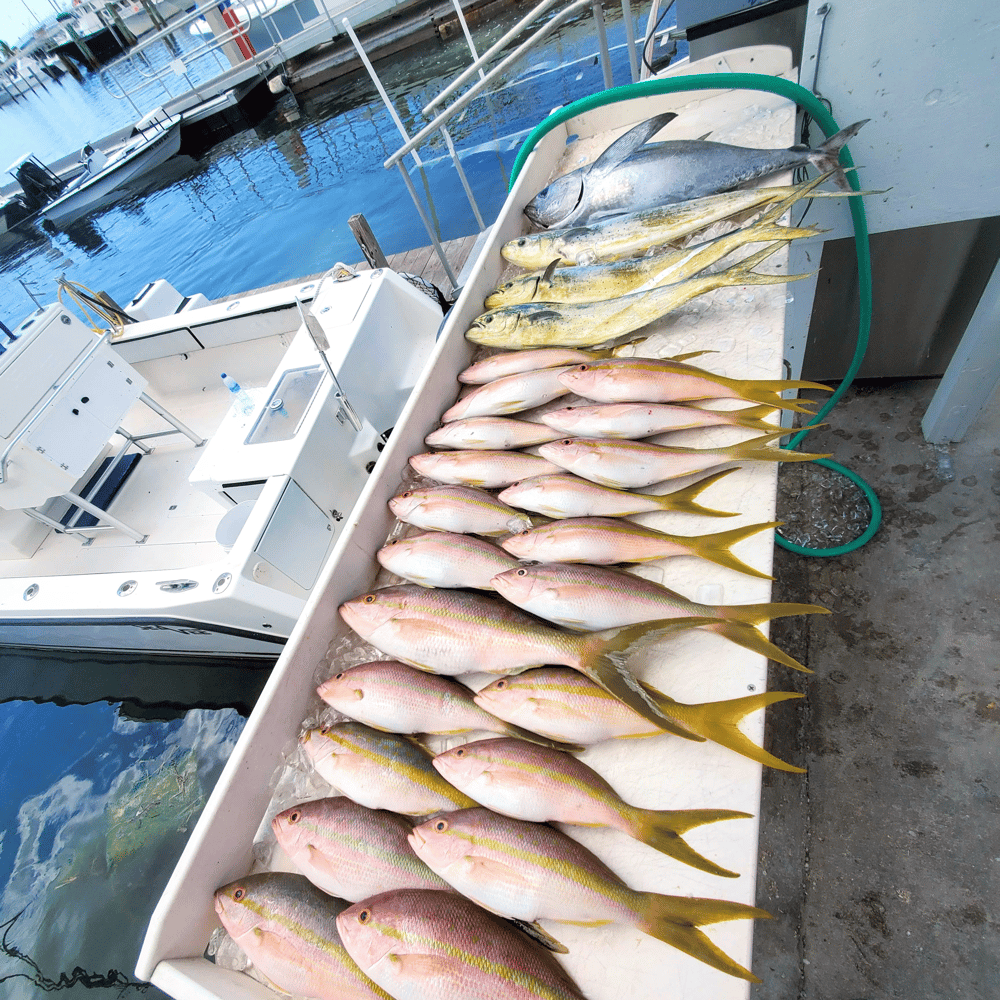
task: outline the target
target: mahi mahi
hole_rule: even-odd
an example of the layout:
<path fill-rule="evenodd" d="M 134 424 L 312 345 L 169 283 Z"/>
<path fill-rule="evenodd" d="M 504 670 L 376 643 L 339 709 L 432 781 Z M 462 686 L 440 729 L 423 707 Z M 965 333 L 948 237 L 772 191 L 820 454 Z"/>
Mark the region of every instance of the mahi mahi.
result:
<path fill-rule="evenodd" d="M 548 302 L 530 302 L 501 307 L 481 315 L 473 321 L 465 336 L 471 341 L 488 346 L 510 348 L 543 347 L 588 347 L 622 339 L 678 308 L 695 297 L 725 286 L 780 284 L 809 277 L 808 274 L 777 274 L 757 273 L 753 268 L 788 243 L 780 242 L 766 247 L 725 270 L 600 301 Z"/>
<path fill-rule="evenodd" d="M 772 207 L 754 223 L 695 246 L 669 249 L 653 255 L 598 264 L 556 268 L 554 264 L 542 271 L 521 276 L 500 286 L 487 297 L 484 304 L 489 309 L 531 301 L 582 302 L 613 298 L 647 287 L 678 282 L 692 277 L 743 245 L 754 242 L 786 241 L 817 236 L 816 228 L 778 226 L 776 220 L 788 209 L 788 198 Z"/>
<path fill-rule="evenodd" d="M 577 226 L 522 236 L 507 242 L 501 249 L 502 256 L 513 264 L 525 268 L 545 268 L 555 260 L 568 265 L 585 264 L 631 256 L 685 237 L 721 220 L 776 202 L 804 197 L 836 197 L 874 192 L 815 192 L 813 180 L 799 185 L 755 188 L 713 195 L 659 208 L 617 216 L 586 226 Z"/>

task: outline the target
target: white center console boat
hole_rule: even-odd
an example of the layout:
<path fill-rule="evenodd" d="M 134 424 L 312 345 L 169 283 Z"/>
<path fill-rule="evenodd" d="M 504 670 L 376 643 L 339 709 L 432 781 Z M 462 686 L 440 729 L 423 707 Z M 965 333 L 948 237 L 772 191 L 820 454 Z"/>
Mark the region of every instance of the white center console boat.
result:
<path fill-rule="evenodd" d="M 129 323 L 116 332 L 94 331 L 59 303 L 40 310 L 16 327 L 0 355 L 0 394 L 5 401 L 0 421 L 0 645 L 266 658 L 277 656 L 374 466 L 382 446 L 430 354 L 441 319 L 440 306 L 391 270 L 353 272 L 340 266 L 320 280 L 212 305 L 201 296 L 185 299 L 161 281 L 147 287 L 126 310 L 140 317 L 152 299 L 174 296 L 180 308 L 170 315 Z M 224 372 L 244 385 L 235 395 L 219 377 Z"/>

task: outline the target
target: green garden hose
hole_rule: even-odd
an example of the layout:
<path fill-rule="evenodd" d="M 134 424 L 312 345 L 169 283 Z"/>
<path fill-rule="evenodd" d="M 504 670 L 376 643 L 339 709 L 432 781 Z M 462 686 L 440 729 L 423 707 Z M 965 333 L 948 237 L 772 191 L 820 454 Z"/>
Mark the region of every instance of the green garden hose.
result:
<path fill-rule="evenodd" d="M 512 188 L 528 156 L 540 139 L 554 128 L 568 120 L 595 108 L 622 101 L 654 95 L 699 90 L 755 90 L 773 93 L 796 102 L 818 123 L 828 138 L 839 131 L 839 127 L 825 105 L 810 91 L 796 83 L 781 78 L 749 73 L 713 73 L 661 79 L 651 79 L 606 90 L 576 101 L 550 114 L 526 138 L 515 160 L 509 184 Z M 814 424 L 820 423 L 843 396 L 857 375 L 867 350 L 872 319 L 872 276 L 867 220 L 862 198 L 856 197 L 848 199 L 853 223 L 859 278 L 859 323 L 854 356 L 840 385 L 816 415 Z M 872 487 L 857 475 L 838 463 L 825 459 L 816 459 L 815 463 L 845 476 L 862 490 L 871 512 L 868 527 L 859 537 L 843 545 L 826 548 L 814 548 L 797 545 L 776 534 L 775 541 L 779 546 L 800 555 L 829 557 L 842 555 L 860 548 L 874 536 L 881 522 L 881 507 Z M 790 449 L 798 445 L 811 428 L 807 427 L 797 432 L 784 447 Z M 840 161 L 846 168 L 855 165 L 846 146 L 841 150 Z M 855 191 L 861 188 L 853 170 L 846 173 L 850 184 Z"/>

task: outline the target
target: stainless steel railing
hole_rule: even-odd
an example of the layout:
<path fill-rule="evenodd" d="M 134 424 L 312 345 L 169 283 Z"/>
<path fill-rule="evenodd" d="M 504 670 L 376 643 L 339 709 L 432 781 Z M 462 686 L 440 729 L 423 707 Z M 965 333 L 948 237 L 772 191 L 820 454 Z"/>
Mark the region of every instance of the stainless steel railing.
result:
<path fill-rule="evenodd" d="M 448 124 L 474 100 L 488 90 L 491 84 L 571 18 L 589 9 L 593 12 L 605 87 L 613 86 L 610 54 L 604 22 L 603 10 L 604 0 L 573 0 L 545 22 L 532 30 L 532 25 L 558 7 L 562 0 L 542 0 L 481 56 L 477 56 L 460 9 L 456 6 L 473 58 L 472 63 L 422 109 L 425 117 L 449 99 L 478 73 L 478 80 L 411 137 L 407 135 L 361 46 L 345 18 L 344 22 L 361 57 L 404 139 L 403 145 L 384 161 L 384 167 L 398 169 L 445 271 L 454 286 L 457 282 L 432 225 L 403 161 L 410 154 L 420 166 L 418 148 L 436 136 L 441 137 L 455 168 L 480 230 L 485 228 L 483 217 L 461 164 L 452 138 L 447 129 Z M 634 83 L 639 77 L 639 68 L 629 0 L 620 0 L 624 16 L 631 77 Z M 524 38 L 512 51 L 487 71 L 485 67 L 520 38 Z"/>

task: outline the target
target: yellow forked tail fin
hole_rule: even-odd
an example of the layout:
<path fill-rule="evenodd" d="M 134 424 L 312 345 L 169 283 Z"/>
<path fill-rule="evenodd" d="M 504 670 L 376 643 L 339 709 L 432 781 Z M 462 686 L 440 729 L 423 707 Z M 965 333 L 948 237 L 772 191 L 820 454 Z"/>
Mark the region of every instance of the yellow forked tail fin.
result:
<path fill-rule="evenodd" d="M 655 689 L 647 688 L 665 713 L 675 718 L 696 734 L 766 766 L 795 773 L 805 773 L 805 769 L 786 763 L 752 742 L 739 728 L 739 721 L 753 712 L 783 701 L 805 697 L 798 692 L 782 691 L 772 691 L 734 699 L 690 705 L 676 702 Z"/>
<path fill-rule="evenodd" d="M 731 546 L 760 532 L 780 526 L 783 522 L 770 522 L 746 526 L 704 536 L 694 536 L 685 540 L 694 555 L 717 564 L 757 578 L 774 579 L 771 575 L 762 572 L 743 562 L 730 551 Z"/>
<path fill-rule="evenodd" d="M 782 448 L 767 447 L 770 442 L 795 432 L 789 429 L 781 429 L 766 433 L 742 442 L 717 450 L 723 452 L 735 461 L 752 460 L 788 462 L 811 461 L 820 458 L 828 458 L 833 453 L 819 454 L 805 453 Z M 789 402 L 782 399 L 781 403 Z"/>
<path fill-rule="evenodd" d="M 751 818 L 751 814 L 739 811 L 718 809 L 666 810 L 650 810 L 627 806 L 623 813 L 630 835 L 661 852 L 702 871 L 725 877 L 739 877 L 739 873 L 731 871 L 716 864 L 698 853 L 685 842 L 682 835 L 689 830 L 709 823 L 738 818 Z"/>
<path fill-rule="evenodd" d="M 718 634 L 740 646 L 796 670 L 807 673 L 814 672 L 786 653 L 764 636 L 755 626 L 734 620 L 724 620 L 705 625 L 704 629 Z M 754 607 L 767 607 L 767 605 L 760 605 Z"/>
<path fill-rule="evenodd" d="M 717 621 L 708 617 L 687 617 L 649 621 L 605 630 L 589 634 L 583 641 L 575 668 L 588 677 L 645 719 L 664 730 L 687 739 L 698 739 L 666 717 L 653 699 L 626 666 L 628 659 L 647 642 L 651 642 Z"/>
<path fill-rule="evenodd" d="M 710 486 L 737 469 L 730 468 L 701 479 L 687 487 L 665 495 L 643 494 L 652 500 L 658 502 L 664 510 L 720 517 L 738 516 L 738 512 L 724 512 L 705 507 L 695 502 L 697 497 Z"/>
<path fill-rule="evenodd" d="M 743 904 L 723 900 L 669 896 L 641 892 L 636 926 L 648 934 L 713 967 L 736 977 L 753 982 L 761 982 L 758 978 L 727 955 L 697 928 L 709 924 L 738 919 L 772 918 L 767 911 Z"/>

